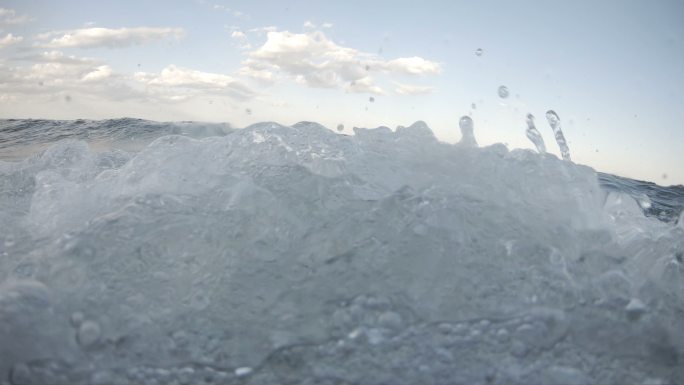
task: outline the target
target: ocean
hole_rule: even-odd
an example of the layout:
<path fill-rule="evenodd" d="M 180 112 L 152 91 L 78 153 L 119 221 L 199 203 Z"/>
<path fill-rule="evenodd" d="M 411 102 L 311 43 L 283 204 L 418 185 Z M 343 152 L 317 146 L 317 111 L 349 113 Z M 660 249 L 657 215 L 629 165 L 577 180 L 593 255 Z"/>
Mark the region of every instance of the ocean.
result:
<path fill-rule="evenodd" d="M 449 144 L 438 141 L 424 122 L 398 128 L 354 129 L 354 135 L 342 135 L 310 121 L 287 126 L 267 121 L 239 129 L 223 124 L 126 119 L 73 121 L 0 119 L 0 358 L 0 383 L 23 384 L 545 384 L 674 384 L 684 378 L 684 186 L 664 186 L 603 173 L 550 155 L 497 145 Z"/>

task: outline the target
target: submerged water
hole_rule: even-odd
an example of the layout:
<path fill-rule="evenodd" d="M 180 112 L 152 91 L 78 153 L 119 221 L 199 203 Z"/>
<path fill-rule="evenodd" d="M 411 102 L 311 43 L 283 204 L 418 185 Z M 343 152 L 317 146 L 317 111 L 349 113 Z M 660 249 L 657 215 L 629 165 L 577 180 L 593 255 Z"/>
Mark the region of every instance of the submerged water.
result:
<path fill-rule="evenodd" d="M 288 127 L 266 122 L 237 130 L 221 124 L 163 123 L 124 119 L 103 121 L 0 120 L 0 266 L 0 379 L 15 384 L 128 384 L 133 383 L 226 384 L 671 384 L 684 377 L 684 260 L 684 220 L 680 219 L 684 194 L 681 186 L 668 188 L 600 173 L 549 155 L 495 146 L 441 144 L 423 122 L 396 129 L 356 129 L 354 136 L 340 135 L 307 121 Z"/>

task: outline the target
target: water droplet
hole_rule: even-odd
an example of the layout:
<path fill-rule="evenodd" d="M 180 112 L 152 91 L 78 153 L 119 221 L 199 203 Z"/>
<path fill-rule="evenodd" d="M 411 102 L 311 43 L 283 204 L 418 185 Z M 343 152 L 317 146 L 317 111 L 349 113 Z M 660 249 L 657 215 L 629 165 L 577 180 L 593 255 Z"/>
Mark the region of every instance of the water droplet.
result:
<path fill-rule="evenodd" d="M 470 146 L 478 146 L 474 136 L 474 124 L 472 119 L 468 116 L 462 116 L 459 121 L 459 126 L 461 130 L 462 136 L 460 143 L 461 145 Z"/>
<path fill-rule="evenodd" d="M 365 70 L 368 71 L 370 70 L 370 66 L 369 65 L 365 65 Z"/>
<path fill-rule="evenodd" d="M 64 96 L 65 103 L 66 102 L 70 102 L 72 101 L 72 97 L 71 96 L 67 94 L 67 95 Z"/>
<path fill-rule="evenodd" d="M 471 107 L 472 109 L 476 109 L 477 107 L 475 103 L 471 103 Z"/>
<path fill-rule="evenodd" d="M 476 56 L 481 57 L 483 53 L 483 49 L 481 48 L 479 48 L 475 50 L 475 52 Z"/>
<path fill-rule="evenodd" d="M 565 139 L 561 128 L 560 119 L 558 115 L 552 110 L 548 110 L 546 113 L 546 118 L 554 133 L 555 138 L 558 144 L 563 160 L 571 161 L 569 148 Z"/>
<path fill-rule="evenodd" d="M 77 341 L 82 348 L 86 348 L 91 346 L 98 342 L 101 334 L 101 330 L 99 325 L 96 321 L 88 320 L 82 323 L 79 328 L 77 334 Z"/>
<path fill-rule="evenodd" d="M 508 97 L 510 93 L 507 87 L 503 85 L 501 85 L 498 89 L 498 96 L 504 99 Z"/>
<path fill-rule="evenodd" d="M 537 149 L 538 152 L 542 154 L 546 152 L 545 145 L 543 138 L 540 133 L 536 128 L 534 121 L 534 116 L 531 114 L 527 114 L 527 124 L 528 128 L 526 130 L 526 135 L 533 143 Z"/>
<path fill-rule="evenodd" d="M 341 131 L 340 132 L 344 130 L 344 125 L 342 124 L 338 124 L 337 127 L 337 131 Z"/>
<path fill-rule="evenodd" d="M 246 114 L 250 115 L 252 114 L 252 110 L 250 108 L 246 108 L 245 111 Z"/>
<path fill-rule="evenodd" d="M 375 100 L 375 98 L 371 96 L 370 98 L 369 96 L 369 102 L 373 103 Z"/>

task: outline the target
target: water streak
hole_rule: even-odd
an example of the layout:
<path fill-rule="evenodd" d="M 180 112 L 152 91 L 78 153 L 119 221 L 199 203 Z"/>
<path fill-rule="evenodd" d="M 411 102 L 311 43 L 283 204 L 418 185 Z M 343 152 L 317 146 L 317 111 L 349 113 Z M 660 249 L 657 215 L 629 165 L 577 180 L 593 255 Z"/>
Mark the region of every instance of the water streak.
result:
<path fill-rule="evenodd" d="M 537 129 L 534 123 L 534 116 L 531 114 L 527 114 L 527 125 L 528 127 L 526 131 L 526 136 L 533 142 L 537 149 L 540 154 L 546 153 L 545 144 L 543 138 L 540 133 Z"/>
<path fill-rule="evenodd" d="M 468 116 L 461 117 L 459 122 L 459 126 L 461 130 L 462 136 L 460 143 L 462 145 L 470 147 L 476 147 L 477 143 L 474 134 L 474 124 L 472 119 Z"/>
<path fill-rule="evenodd" d="M 569 161 L 571 160 L 570 151 L 563 133 L 561 128 L 560 119 L 553 109 L 546 112 L 546 118 L 554 133 L 555 138 L 560 150 L 563 159 Z"/>

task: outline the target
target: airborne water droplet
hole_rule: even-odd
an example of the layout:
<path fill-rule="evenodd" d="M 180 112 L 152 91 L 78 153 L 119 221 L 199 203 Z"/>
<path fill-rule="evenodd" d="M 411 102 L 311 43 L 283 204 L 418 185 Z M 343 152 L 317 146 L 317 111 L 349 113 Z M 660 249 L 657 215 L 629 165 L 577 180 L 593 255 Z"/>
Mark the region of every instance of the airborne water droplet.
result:
<path fill-rule="evenodd" d="M 483 49 L 481 48 L 477 48 L 475 52 L 476 56 L 481 57 L 483 53 Z"/>
<path fill-rule="evenodd" d="M 565 139 L 561 128 L 560 119 L 553 109 L 546 112 L 546 118 L 554 133 L 555 138 L 558 144 L 563 160 L 571 161 L 569 148 Z"/>
<path fill-rule="evenodd" d="M 507 87 L 503 85 L 501 85 L 498 89 L 498 93 L 499 97 L 506 99 L 509 95 L 509 91 Z"/>
<path fill-rule="evenodd" d="M 545 145 L 543 138 L 540 133 L 536 128 L 534 121 L 534 116 L 531 114 L 527 114 L 527 125 L 528 127 L 526 131 L 526 135 L 534 144 L 538 152 L 542 154 L 546 152 Z"/>
<path fill-rule="evenodd" d="M 461 130 L 462 136 L 461 141 L 458 143 L 465 146 L 476 147 L 477 143 L 474 136 L 474 124 L 472 119 L 468 116 L 462 116 L 459 121 L 459 126 Z"/>

